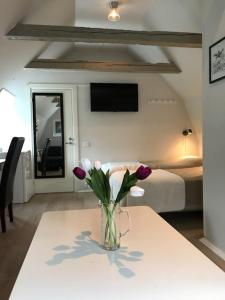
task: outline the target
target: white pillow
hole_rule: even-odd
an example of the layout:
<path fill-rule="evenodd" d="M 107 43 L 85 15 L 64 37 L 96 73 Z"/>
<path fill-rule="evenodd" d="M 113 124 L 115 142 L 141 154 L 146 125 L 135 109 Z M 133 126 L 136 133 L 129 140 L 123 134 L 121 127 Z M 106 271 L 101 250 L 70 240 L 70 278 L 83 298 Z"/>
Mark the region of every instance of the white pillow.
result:
<path fill-rule="evenodd" d="M 112 171 L 112 169 L 120 167 L 122 168 L 124 167 L 128 168 L 129 166 L 132 167 L 137 167 L 141 165 L 141 163 L 137 161 L 134 161 L 130 162 L 109 162 L 101 165 L 103 166 L 101 167 L 104 173 L 105 171 L 105 174 L 108 170 Z"/>
<path fill-rule="evenodd" d="M 147 165 L 154 169 L 169 169 L 188 168 L 202 166 L 202 158 L 198 157 L 183 157 L 185 158 L 175 159 L 171 159 L 159 161 L 155 161 L 143 162 Z"/>

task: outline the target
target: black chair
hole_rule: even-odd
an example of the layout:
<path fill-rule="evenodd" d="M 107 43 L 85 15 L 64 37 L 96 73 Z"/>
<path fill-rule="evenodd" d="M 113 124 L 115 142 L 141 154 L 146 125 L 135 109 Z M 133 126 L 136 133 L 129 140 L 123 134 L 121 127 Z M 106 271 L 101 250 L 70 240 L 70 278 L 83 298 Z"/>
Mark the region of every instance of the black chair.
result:
<path fill-rule="evenodd" d="M 47 138 L 45 146 L 43 150 L 41 158 L 41 162 L 38 163 L 38 170 L 41 171 L 41 175 L 44 176 L 46 176 L 47 169 L 46 164 L 48 150 L 50 146 L 51 140 L 50 138 Z"/>
<path fill-rule="evenodd" d="M 14 137 L 11 142 L 7 153 L 5 162 L 3 168 L 1 180 L 0 185 L 0 216 L 1 222 L 2 232 L 6 232 L 5 212 L 5 208 L 8 207 L 10 222 L 13 222 L 13 209 L 12 205 L 13 199 L 13 191 L 15 175 L 18 162 L 22 149 L 24 142 L 25 139 L 22 137 Z"/>
<path fill-rule="evenodd" d="M 61 169 L 63 169 L 63 158 L 62 147 L 60 146 L 50 146 L 47 153 L 46 162 L 46 167 L 47 171 L 58 171 Z"/>

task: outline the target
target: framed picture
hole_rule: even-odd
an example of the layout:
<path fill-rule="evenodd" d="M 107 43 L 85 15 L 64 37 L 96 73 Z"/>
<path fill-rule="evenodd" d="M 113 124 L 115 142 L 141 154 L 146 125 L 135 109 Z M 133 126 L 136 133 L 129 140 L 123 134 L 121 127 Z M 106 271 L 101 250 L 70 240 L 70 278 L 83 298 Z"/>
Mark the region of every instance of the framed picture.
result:
<path fill-rule="evenodd" d="M 53 123 L 53 136 L 56 137 L 60 137 L 62 133 L 62 131 L 61 120 L 54 120 Z"/>
<path fill-rule="evenodd" d="M 225 78 L 225 37 L 220 40 L 212 45 L 209 49 L 209 82 L 212 83 L 221 80 Z"/>

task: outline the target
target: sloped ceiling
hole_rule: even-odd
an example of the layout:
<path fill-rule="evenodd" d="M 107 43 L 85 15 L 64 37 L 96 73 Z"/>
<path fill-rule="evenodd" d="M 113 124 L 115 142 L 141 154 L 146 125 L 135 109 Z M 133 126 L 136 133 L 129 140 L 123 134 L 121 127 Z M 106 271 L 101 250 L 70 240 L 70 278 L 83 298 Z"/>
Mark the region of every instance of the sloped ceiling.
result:
<path fill-rule="evenodd" d="M 202 109 L 201 105 L 202 101 L 202 49 L 167 48 L 165 48 L 164 52 L 167 57 L 174 62 L 181 68 L 182 72 L 179 76 L 175 75 L 162 75 L 166 80 L 176 91 L 183 99 L 195 130 L 196 131 L 201 145 L 202 133 Z M 202 32 L 202 5 L 201 1 L 192 0 L 186 1 L 172 0 L 166 1 L 160 0 L 155 2 L 151 10 L 150 10 L 145 24 L 146 28 L 150 28 L 158 30 L 179 31 L 198 32 Z"/>
<path fill-rule="evenodd" d="M 13 41 L 13 43 L 5 38 L 4 36 L 16 23 L 20 22 L 37 24 L 72 25 L 74 22 L 74 0 L 32 0 L 34 1 L 26 0 L 4 0 L 0 2 L 0 63 L 1 67 L 0 76 L 0 82 L 1 86 L 5 86 L 16 77 L 17 74 L 21 72 L 26 64 L 33 58 L 42 52 L 48 45 L 47 43 L 39 42 L 35 42 Z"/>
<path fill-rule="evenodd" d="M 32 0 L 4 0 L 0 2 L 0 62 L 1 66 L 0 79 L 1 86 L 5 86 L 8 81 L 12 81 L 15 76 L 19 73 L 28 62 L 37 56 L 52 58 L 65 57 L 74 55 L 75 51 L 84 53 L 81 45 L 76 45 L 68 43 L 55 43 L 49 44 L 41 42 L 9 41 L 3 37 L 13 25 L 20 21 L 25 23 L 38 24 L 73 25 L 91 27 L 114 28 L 141 30 L 152 30 L 201 32 L 201 28 L 203 5 L 208 1 L 195 0 L 120 0 L 119 12 L 121 16 L 121 21 L 116 23 L 108 22 L 107 17 L 109 10 L 108 0 Z M 182 73 L 178 75 L 162 75 L 167 82 L 179 95 L 183 100 L 190 118 L 199 138 L 201 142 L 201 128 L 202 120 L 201 116 L 202 84 L 202 49 L 165 48 L 161 49 L 157 47 L 141 46 L 128 46 L 118 47 L 114 45 L 114 48 L 109 51 L 112 57 L 114 52 L 120 52 L 120 57 L 129 56 L 129 59 L 140 60 L 151 62 L 162 62 L 175 61 L 182 70 Z M 85 53 L 89 53 L 86 48 Z"/>
<path fill-rule="evenodd" d="M 119 12 L 121 16 L 121 21 L 116 23 L 111 23 L 107 22 L 106 16 L 109 10 L 107 1 L 91 0 L 84 1 L 77 0 L 76 5 L 76 25 L 80 26 L 101 27 L 106 28 L 108 27 L 115 28 L 141 30 L 152 30 L 198 32 L 202 32 L 202 20 L 203 4 L 202 0 L 141 0 L 137 1 L 133 0 L 128 1 L 124 0 L 120 0 Z M 182 74 L 172 74 L 162 75 L 167 82 L 183 100 L 192 123 L 193 127 L 197 134 L 199 141 L 199 145 L 201 145 L 202 133 L 202 111 L 201 107 L 202 97 L 202 49 L 164 48 L 135 45 L 127 48 L 141 60 L 152 63 L 174 61 L 182 70 Z M 91 11 L 90 7 L 97 7 Z"/>

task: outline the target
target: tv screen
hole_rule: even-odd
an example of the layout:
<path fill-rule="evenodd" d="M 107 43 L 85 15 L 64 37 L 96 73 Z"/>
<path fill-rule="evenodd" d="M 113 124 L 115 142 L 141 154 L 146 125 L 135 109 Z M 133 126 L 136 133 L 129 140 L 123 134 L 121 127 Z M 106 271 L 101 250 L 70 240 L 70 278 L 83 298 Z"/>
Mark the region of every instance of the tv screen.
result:
<path fill-rule="evenodd" d="M 138 112 L 138 84 L 126 84 L 104 83 L 91 83 L 91 111 L 94 112 Z"/>

